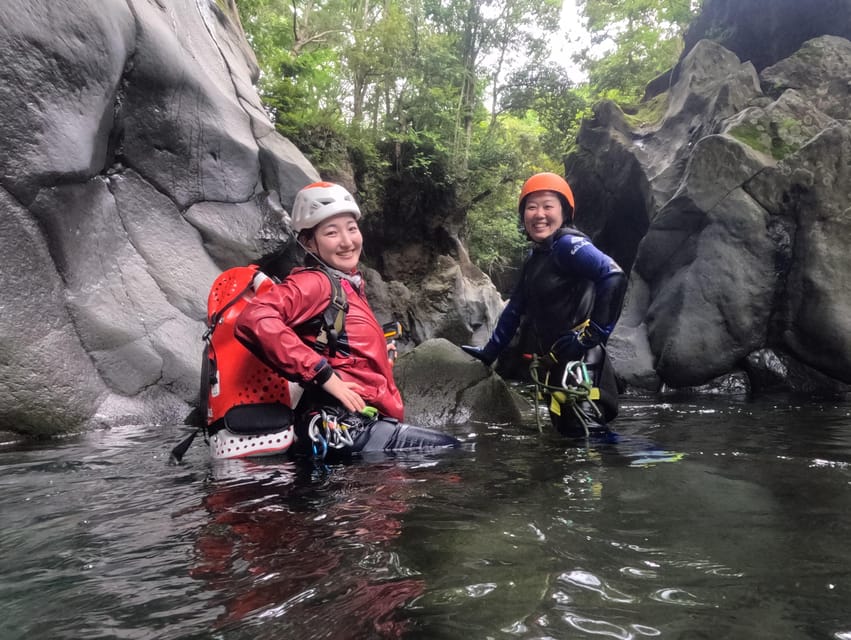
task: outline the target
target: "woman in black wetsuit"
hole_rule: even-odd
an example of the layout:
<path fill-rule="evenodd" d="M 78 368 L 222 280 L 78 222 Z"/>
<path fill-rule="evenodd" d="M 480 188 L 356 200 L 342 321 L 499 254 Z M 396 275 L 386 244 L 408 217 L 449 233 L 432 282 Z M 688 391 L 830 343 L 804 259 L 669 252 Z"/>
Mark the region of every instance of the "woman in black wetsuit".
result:
<path fill-rule="evenodd" d="M 519 200 L 520 220 L 533 245 L 522 267 L 519 280 L 490 338 L 484 347 L 462 346 L 466 352 L 490 365 L 508 345 L 521 325 L 524 352 L 536 355 L 537 376 L 548 379 L 548 385 L 559 386 L 568 363 L 582 361 L 595 388 L 599 389 L 599 400 L 583 400 L 569 407 L 565 405 L 564 398 L 551 388 L 546 388 L 551 420 L 558 431 L 567 436 L 586 435 L 590 429 L 602 427 L 618 414 L 618 394 L 613 371 L 604 347 L 620 315 L 626 286 L 626 275 L 614 260 L 594 246 L 589 238 L 573 227 L 574 196 L 567 182 L 554 173 L 539 173 L 529 178 L 523 185 Z"/>

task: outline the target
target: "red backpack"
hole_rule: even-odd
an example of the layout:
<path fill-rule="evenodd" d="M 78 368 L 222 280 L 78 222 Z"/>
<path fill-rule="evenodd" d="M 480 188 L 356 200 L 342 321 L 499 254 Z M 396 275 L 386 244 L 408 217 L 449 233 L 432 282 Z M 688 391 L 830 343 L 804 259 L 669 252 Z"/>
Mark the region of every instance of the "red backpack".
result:
<path fill-rule="evenodd" d="M 208 297 L 207 314 L 208 328 L 204 335 L 205 347 L 202 362 L 201 395 L 201 407 L 209 428 L 220 423 L 232 408 L 247 405 L 263 405 L 257 409 L 279 404 L 293 409 L 302 393 L 301 385 L 289 381 L 262 362 L 234 337 L 235 321 L 247 304 L 257 295 L 271 288 L 277 281 L 264 274 L 257 265 L 227 269 L 213 283 Z M 331 300 L 319 323 L 316 347 L 319 351 L 327 347 L 335 351 L 337 338 L 343 335 L 347 305 L 345 293 L 337 280 L 329 275 L 332 287 Z M 252 412 L 252 420 L 262 422 L 262 410 Z"/>

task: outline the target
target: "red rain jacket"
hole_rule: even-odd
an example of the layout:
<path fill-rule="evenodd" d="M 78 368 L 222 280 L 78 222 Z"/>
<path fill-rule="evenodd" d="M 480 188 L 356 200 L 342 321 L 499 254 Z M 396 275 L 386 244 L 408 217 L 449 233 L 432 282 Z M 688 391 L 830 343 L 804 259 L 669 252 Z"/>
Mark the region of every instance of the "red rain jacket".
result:
<path fill-rule="evenodd" d="M 378 409 L 383 415 L 402 420 L 404 412 L 403 402 L 394 381 L 383 331 L 367 302 L 361 285 L 358 292 L 346 278 L 340 280 L 346 294 L 349 307 L 345 317 L 345 332 L 350 355 L 338 354 L 332 358 L 319 353 L 303 341 L 294 328 L 322 314 L 328 305 L 332 291 L 328 276 L 316 270 L 295 269 L 284 281 L 254 298 L 242 312 L 237 320 L 235 331 L 237 337 L 265 362 L 288 379 L 307 383 L 327 380 L 329 364 L 343 381 L 355 382 L 361 387 L 360 394 L 366 403 Z"/>

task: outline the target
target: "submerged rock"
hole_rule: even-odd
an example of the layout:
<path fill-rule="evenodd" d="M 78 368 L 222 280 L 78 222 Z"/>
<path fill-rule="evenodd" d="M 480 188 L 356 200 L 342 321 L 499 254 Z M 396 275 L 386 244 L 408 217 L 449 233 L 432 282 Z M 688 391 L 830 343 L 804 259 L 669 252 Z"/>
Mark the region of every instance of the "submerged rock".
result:
<path fill-rule="evenodd" d="M 396 380 L 405 402 L 406 422 L 432 427 L 447 427 L 463 425 L 472 422 L 497 423 L 519 423 L 530 418 L 532 407 L 499 376 L 488 367 L 464 353 L 461 349 L 444 339 L 432 339 L 422 343 L 409 353 L 399 357 L 395 367 Z"/>

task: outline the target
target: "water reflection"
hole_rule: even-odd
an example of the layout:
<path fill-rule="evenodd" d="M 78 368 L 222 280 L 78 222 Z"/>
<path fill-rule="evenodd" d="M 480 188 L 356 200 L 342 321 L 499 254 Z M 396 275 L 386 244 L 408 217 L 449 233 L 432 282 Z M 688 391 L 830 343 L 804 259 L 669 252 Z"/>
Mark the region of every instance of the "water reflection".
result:
<path fill-rule="evenodd" d="M 415 571 L 403 565 L 389 543 L 399 536 L 402 519 L 421 482 L 438 480 L 420 472 L 415 477 L 404 465 L 392 460 L 381 464 L 355 464 L 318 468 L 305 461 L 277 463 L 242 461 L 223 461 L 214 465 L 203 504 L 211 519 L 200 532 L 195 545 L 196 559 L 190 574 L 222 594 L 223 613 L 215 620 L 217 630 L 245 629 L 246 625 L 262 625 L 251 637 L 319 637 L 334 639 L 369 637 L 400 638 L 410 626 L 403 608 L 424 592 L 425 582 Z"/>

